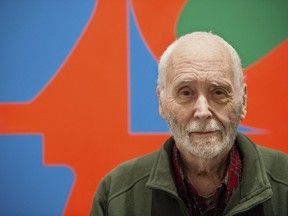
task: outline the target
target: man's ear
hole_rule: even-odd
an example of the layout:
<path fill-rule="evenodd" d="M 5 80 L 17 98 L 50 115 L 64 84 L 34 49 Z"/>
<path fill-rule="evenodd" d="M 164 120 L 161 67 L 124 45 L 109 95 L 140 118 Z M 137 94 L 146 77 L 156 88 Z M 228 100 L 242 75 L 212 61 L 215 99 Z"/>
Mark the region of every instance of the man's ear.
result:
<path fill-rule="evenodd" d="M 156 90 L 158 99 L 159 109 L 159 113 L 162 118 L 165 119 L 164 116 L 162 104 L 162 99 L 160 93 L 161 95 L 161 91 L 159 87 L 159 85 Z"/>
<path fill-rule="evenodd" d="M 243 94 L 242 98 L 243 102 L 242 112 L 241 113 L 240 120 L 243 120 L 245 117 L 247 113 L 247 108 L 246 110 L 247 104 L 247 86 L 245 82 L 243 85 L 243 89 L 244 87 L 243 91 L 244 90 Z"/>

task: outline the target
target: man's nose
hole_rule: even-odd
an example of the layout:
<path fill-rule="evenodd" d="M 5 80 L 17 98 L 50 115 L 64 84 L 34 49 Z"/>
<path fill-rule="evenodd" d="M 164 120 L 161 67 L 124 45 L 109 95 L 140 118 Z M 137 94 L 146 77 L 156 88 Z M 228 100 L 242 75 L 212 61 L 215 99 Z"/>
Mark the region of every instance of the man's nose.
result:
<path fill-rule="evenodd" d="M 210 111 L 209 104 L 205 96 L 204 95 L 200 95 L 197 99 L 196 103 L 194 105 L 194 118 L 197 118 L 201 120 L 205 120 L 212 117 L 212 112 Z"/>

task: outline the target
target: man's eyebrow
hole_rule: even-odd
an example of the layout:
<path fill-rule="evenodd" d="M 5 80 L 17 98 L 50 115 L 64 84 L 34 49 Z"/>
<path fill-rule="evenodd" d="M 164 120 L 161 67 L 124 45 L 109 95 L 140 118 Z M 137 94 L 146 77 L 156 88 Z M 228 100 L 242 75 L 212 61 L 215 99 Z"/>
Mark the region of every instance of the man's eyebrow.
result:
<path fill-rule="evenodd" d="M 186 86 L 190 86 L 194 83 L 196 82 L 192 80 L 186 80 L 182 79 L 184 80 L 178 80 L 173 84 L 173 88 L 178 89 Z"/>
<path fill-rule="evenodd" d="M 218 87 L 222 87 L 231 91 L 232 91 L 232 86 L 229 82 L 223 81 L 214 81 L 210 83 L 211 86 Z"/>
<path fill-rule="evenodd" d="M 176 86 L 188 84 L 195 83 L 195 80 L 187 79 L 183 79 L 175 81 L 174 85 L 175 83 L 175 87 Z"/>

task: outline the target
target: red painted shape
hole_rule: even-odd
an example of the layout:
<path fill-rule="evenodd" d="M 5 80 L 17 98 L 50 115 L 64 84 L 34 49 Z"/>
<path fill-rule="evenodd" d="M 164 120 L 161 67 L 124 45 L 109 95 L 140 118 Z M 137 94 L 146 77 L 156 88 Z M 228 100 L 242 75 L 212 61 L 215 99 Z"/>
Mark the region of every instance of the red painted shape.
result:
<path fill-rule="evenodd" d="M 157 60 L 162 54 L 167 47 L 176 39 L 176 28 L 179 17 L 183 8 L 187 1 L 185 0 L 171 0 L 167 1 L 159 0 L 132 0 L 133 9 L 139 27 L 142 34 L 142 37 L 145 41 L 151 52 Z"/>
<path fill-rule="evenodd" d="M 251 138 L 261 145 L 281 150 L 288 153 L 288 143 L 287 145 L 288 135 L 287 131 L 288 127 L 287 125 L 288 115 L 288 103 L 287 99 L 288 87 L 287 83 L 288 77 L 288 40 L 286 40 L 254 65 L 247 69 L 246 73 L 247 75 L 247 90 L 248 94 L 247 107 L 247 116 L 243 123 L 245 125 L 266 130 L 263 134 L 254 135 L 252 134 L 248 134 Z"/>

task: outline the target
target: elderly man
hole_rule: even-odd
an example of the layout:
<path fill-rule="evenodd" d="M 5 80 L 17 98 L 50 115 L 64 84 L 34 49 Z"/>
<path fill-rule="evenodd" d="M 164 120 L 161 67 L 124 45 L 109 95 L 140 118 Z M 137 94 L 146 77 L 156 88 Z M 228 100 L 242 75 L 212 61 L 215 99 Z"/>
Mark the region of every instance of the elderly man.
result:
<path fill-rule="evenodd" d="M 167 122 L 173 136 L 168 140 L 159 151 L 124 163 L 115 169 L 103 179 L 95 195 L 90 215 L 100 216 L 105 215 L 113 216 L 144 215 L 168 216 L 193 215 L 276 215 L 281 216 L 288 215 L 288 159 L 286 154 L 255 145 L 249 138 L 237 132 L 238 123 L 246 116 L 246 85 L 243 80 L 243 74 L 239 57 L 234 49 L 221 38 L 210 33 L 196 32 L 182 37 L 169 46 L 162 56 L 159 65 L 157 94 L 158 94 L 160 115 Z"/>

